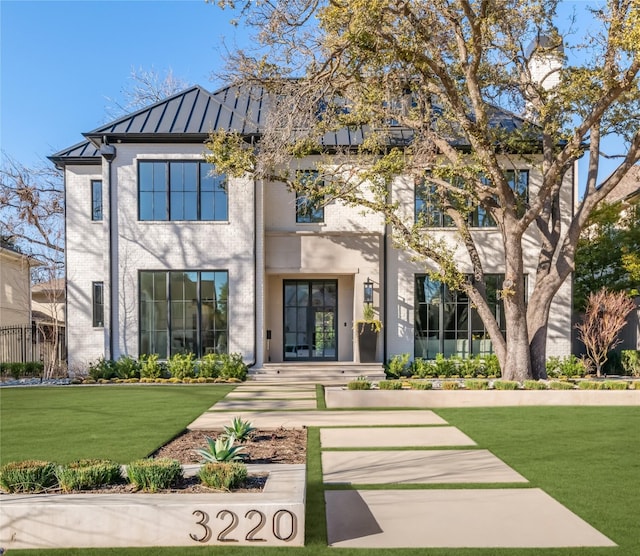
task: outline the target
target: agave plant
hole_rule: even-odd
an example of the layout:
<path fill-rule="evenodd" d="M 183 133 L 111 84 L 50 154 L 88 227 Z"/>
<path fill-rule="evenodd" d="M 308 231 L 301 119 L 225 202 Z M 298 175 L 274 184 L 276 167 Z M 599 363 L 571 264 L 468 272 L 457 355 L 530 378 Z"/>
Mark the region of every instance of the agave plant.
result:
<path fill-rule="evenodd" d="M 210 437 L 206 437 L 208 447 L 195 451 L 202 457 L 204 462 L 225 462 L 241 460 L 248 455 L 242 451 L 242 446 L 233 446 L 236 440 L 235 436 L 224 436 L 222 435 L 214 439 Z"/>
<path fill-rule="evenodd" d="M 224 426 L 224 435 L 228 437 L 235 437 L 235 439 L 242 443 L 248 440 L 250 434 L 256 429 L 252 427 L 250 421 L 244 421 L 239 417 L 234 417 L 230 426 Z"/>

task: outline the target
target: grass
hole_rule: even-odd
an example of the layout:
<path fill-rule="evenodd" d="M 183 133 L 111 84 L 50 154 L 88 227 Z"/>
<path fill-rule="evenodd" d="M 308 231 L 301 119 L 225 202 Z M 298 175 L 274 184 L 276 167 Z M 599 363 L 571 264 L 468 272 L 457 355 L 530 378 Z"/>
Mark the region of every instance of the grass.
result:
<path fill-rule="evenodd" d="M 520 407 L 516 408 L 478 408 L 437 410 L 439 415 L 474 439 L 480 447 L 488 449 L 530 480 L 530 486 L 541 488 L 617 543 L 618 548 L 516 549 L 339 549 L 340 556 L 622 556 L 640 555 L 640 536 L 637 525 L 637 517 L 640 513 L 640 498 L 635 486 L 640 475 L 640 443 L 637 438 L 640 427 L 640 407 Z M 222 554 L 234 556 L 335 556 L 336 550 L 326 547 L 324 492 L 320 459 L 320 429 L 310 428 L 308 434 L 306 544 L 305 548 L 226 547 L 212 546 L 176 548 L 86 549 L 70 549 L 46 551 L 15 551 L 16 556 L 116 556 L 192 556 Z M 531 526 L 536 527 L 536 516 L 530 516 Z M 496 527 L 500 527 L 500 515 L 495 515 Z M 91 452 L 87 457 L 98 457 Z"/>
<path fill-rule="evenodd" d="M 143 386 L 127 385 L 123 386 L 108 386 L 4 388 L 0 391 L 0 463 L 29 459 L 47 459 L 61 464 L 84 458 L 110 459 L 123 464 L 147 456 L 180 432 L 191 422 L 236 386 L 216 385 Z"/>

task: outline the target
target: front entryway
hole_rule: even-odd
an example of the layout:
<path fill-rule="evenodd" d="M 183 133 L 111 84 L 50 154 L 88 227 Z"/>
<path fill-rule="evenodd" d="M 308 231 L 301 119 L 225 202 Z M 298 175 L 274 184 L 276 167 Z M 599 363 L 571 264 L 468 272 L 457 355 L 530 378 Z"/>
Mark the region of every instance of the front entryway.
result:
<path fill-rule="evenodd" d="M 337 361 L 337 280 L 283 280 L 284 315 L 283 319 L 284 361 Z"/>

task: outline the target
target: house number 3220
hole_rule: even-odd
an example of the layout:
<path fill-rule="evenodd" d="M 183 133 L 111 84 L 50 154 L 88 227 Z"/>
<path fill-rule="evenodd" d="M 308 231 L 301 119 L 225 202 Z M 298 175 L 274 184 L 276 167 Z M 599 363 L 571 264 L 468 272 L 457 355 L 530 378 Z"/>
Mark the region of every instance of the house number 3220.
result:
<path fill-rule="evenodd" d="M 295 513 L 282 509 L 275 512 L 271 521 L 271 530 L 275 538 L 286 542 L 291 540 L 296 536 L 297 524 Z M 218 533 L 216 538 L 218 542 L 239 542 L 239 538 L 235 538 L 234 533 L 240 522 L 239 516 L 233 511 L 222 509 L 216 515 L 216 519 L 222 522 L 224 528 Z M 246 534 L 244 540 L 250 542 L 267 542 L 267 539 L 262 537 L 264 527 L 267 523 L 267 518 L 264 513 L 258 510 L 251 509 L 244 514 L 244 519 L 249 520 L 253 526 Z M 196 525 L 201 528 L 200 534 L 189 533 L 190 538 L 196 542 L 207 543 L 214 537 L 209 514 L 200 510 L 195 510 L 192 515 L 197 517 Z"/>

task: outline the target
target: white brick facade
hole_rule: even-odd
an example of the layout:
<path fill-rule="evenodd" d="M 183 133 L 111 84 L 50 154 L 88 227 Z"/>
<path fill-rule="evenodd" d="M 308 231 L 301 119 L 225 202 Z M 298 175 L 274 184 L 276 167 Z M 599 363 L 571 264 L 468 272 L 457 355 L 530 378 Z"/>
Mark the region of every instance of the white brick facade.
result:
<path fill-rule="evenodd" d="M 285 297 L 287 284 L 308 284 L 311 292 L 315 284 L 325 283 L 338 289 L 328 318 L 336 336 L 328 360 L 358 362 L 356 323 L 363 313 L 363 284 L 369 279 L 373 284 L 373 308 L 385 325 L 378 342 L 377 362 L 402 353 L 414 354 L 416 275 L 425 273 L 425 265 L 411 260 L 410 255 L 395 248 L 391 234 L 382 217 L 334 201 L 325 206 L 323 222 L 296 223 L 296 196 L 282 184 L 255 182 L 250 176 L 228 180 L 228 219 L 224 221 L 140 221 L 138 171 L 140 161 L 204 161 L 203 140 L 177 135 L 178 141 L 167 135 L 151 141 L 148 135 L 127 137 L 128 130 L 113 134 L 126 139 L 109 141 L 116 153 L 111 163 L 95 152 L 82 161 L 80 156 L 65 162 L 67 254 L 67 331 L 70 369 L 81 368 L 101 356 L 116 359 L 122 355 L 140 356 L 140 271 L 226 271 L 228 275 L 228 352 L 239 352 L 249 365 L 290 360 L 290 348 L 305 350 L 298 340 L 290 340 L 285 316 L 295 307 Z M 552 306 L 548 339 L 548 355 L 568 355 L 571 347 L 571 285 L 569 281 L 560 289 Z M 480 228 L 473 230 L 486 274 L 504 274 L 501 237 L 497 228 Z M 392 186 L 392 200 L 398 202 L 408 222 L 414 222 L 415 190 L 413 179 L 398 178 Z M 533 291 L 539 244 L 534 232 L 525 237 L 525 261 L 529 292 Z M 442 228 L 429 231 L 449 242 L 464 272 L 472 272 L 467 254 L 453 229 Z M 104 283 L 104 326 L 92 326 L 92 283 Z M 95 222 L 91 220 L 91 180 L 103 180 L 103 220 Z M 568 173 L 563 189 L 560 208 L 568 220 L 574 204 L 575 188 L 573 175 Z M 505 168 L 529 169 L 529 189 L 533 196 L 540 182 L 540 172 L 530 161 L 519 165 L 504 159 Z M 295 170 L 313 167 L 314 159 L 307 159 Z M 96 149 L 104 142 L 102 136 L 91 139 Z M 309 318 L 309 328 L 315 336 L 318 325 Z M 204 95 L 199 88 L 185 94 Z"/>

